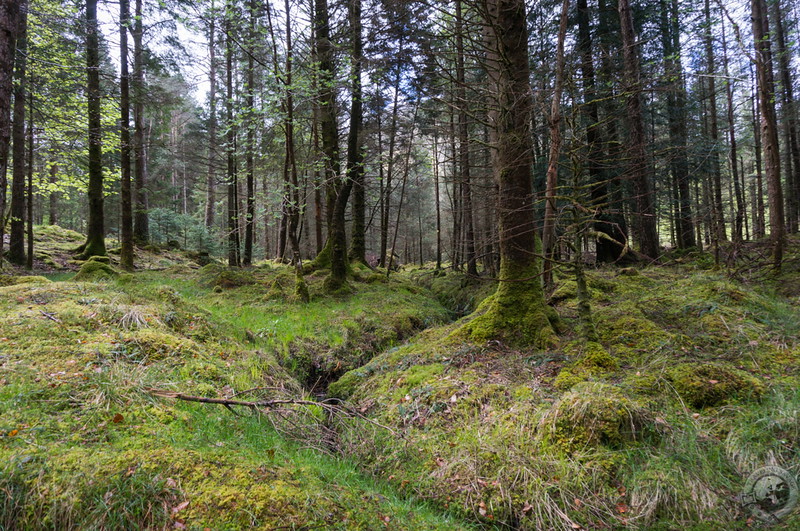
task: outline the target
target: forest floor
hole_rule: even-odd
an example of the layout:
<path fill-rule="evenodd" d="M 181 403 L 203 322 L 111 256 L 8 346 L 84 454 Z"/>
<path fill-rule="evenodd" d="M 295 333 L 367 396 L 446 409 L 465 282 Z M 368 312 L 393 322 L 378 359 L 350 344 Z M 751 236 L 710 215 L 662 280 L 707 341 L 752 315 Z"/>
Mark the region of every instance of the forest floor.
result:
<path fill-rule="evenodd" d="M 201 267 L 195 255 L 152 248 L 137 255 L 142 271 L 124 274 L 102 262 L 72 262 L 68 251 L 81 242 L 78 234 L 45 226 L 37 232 L 37 277 L 18 272 L 0 278 L 0 529 L 337 529 L 677 529 L 738 529 L 761 525 L 738 500 L 752 471 L 766 465 L 782 466 L 796 477 L 800 469 L 800 310 L 800 268 L 790 260 L 778 278 L 739 257 L 736 274 L 716 269 L 707 255 L 673 257 L 668 265 L 631 269 L 600 269 L 588 271 L 597 342 L 579 337 L 574 279 L 561 277 L 550 301 L 562 318 L 559 347 L 549 351 L 517 350 L 501 343 L 472 344 L 451 333 L 493 288 L 491 283 L 416 267 L 387 277 L 367 270 L 356 270 L 348 297 L 329 297 L 323 291 L 324 271 L 306 275 L 312 302 L 295 300 L 293 270 L 269 261 L 237 272 L 214 263 Z M 250 408 L 179 400 L 177 394 L 220 400 L 287 400 L 254 413 Z M 800 525 L 796 512 L 773 524 L 789 529 Z"/>

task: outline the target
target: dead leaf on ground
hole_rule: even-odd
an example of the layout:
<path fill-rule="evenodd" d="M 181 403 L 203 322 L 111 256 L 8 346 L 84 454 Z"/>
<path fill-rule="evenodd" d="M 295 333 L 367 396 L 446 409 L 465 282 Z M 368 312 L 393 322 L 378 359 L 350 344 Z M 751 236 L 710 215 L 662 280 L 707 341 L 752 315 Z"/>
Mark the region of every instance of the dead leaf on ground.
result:
<path fill-rule="evenodd" d="M 190 505 L 190 501 L 187 500 L 172 508 L 172 514 L 174 515 L 181 511 Z"/>

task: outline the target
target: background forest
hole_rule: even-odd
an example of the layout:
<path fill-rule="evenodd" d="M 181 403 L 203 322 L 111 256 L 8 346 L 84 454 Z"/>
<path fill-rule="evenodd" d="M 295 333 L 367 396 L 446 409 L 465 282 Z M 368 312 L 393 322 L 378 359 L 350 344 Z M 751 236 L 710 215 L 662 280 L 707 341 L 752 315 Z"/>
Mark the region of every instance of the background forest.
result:
<path fill-rule="evenodd" d="M 11 176 L 0 183 L 10 262 L 25 263 L 24 222 L 57 224 L 86 233 L 89 229 L 91 184 L 88 97 L 98 98 L 94 132 L 101 152 L 95 192 L 102 177 L 104 234 L 122 240 L 127 197 L 132 203 L 132 239 L 140 244 L 180 247 L 228 257 L 234 266 L 262 258 L 313 259 L 323 250 L 334 221 L 335 201 L 342 191 L 351 257 L 372 264 L 435 262 L 496 276 L 498 263 L 486 43 L 480 7 L 468 2 L 197 2 L 101 6 L 96 42 L 84 4 L 33 1 L 22 4 L 15 74 Z M 797 127 L 797 12 L 792 3 L 638 2 L 626 10 L 604 1 L 592 6 L 581 0 L 574 4 L 538 2 L 528 8 L 529 49 L 533 98 L 533 182 L 547 253 L 565 254 L 577 231 L 590 260 L 616 261 L 631 242 L 644 257 L 657 258 L 665 248 L 712 248 L 718 261 L 720 243 L 756 240 L 770 234 L 776 244 L 799 228 L 800 150 Z M 87 61 L 96 61 L 97 87 L 87 76 Z"/>

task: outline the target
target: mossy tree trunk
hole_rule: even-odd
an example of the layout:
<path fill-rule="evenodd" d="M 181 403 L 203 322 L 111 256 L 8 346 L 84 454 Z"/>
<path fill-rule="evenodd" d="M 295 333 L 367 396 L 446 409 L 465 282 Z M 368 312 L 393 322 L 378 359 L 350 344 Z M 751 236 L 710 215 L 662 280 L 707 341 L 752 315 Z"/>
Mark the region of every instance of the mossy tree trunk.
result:
<path fill-rule="evenodd" d="M 87 240 L 80 255 L 84 258 L 88 258 L 92 256 L 106 256 L 106 250 L 104 236 L 104 208 L 103 185 L 102 156 L 102 133 L 101 122 L 99 36 L 97 16 L 97 0 L 87 0 L 86 7 L 87 34 L 86 39 L 88 136 L 89 140 L 88 151 L 88 168 L 89 180 L 88 189 L 89 217 L 87 231 Z"/>
<path fill-rule="evenodd" d="M 490 76 L 494 91 L 490 121 L 495 129 L 494 137 L 496 154 L 494 172 L 498 188 L 498 201 L 500 266 L 499 285 L 496 293 L 485 301 L 478 310 L 479 315 L 466 325 L 465 329 L 471 339 L 477 341 L 499 339 L 518 344 L 545 346 L 553 342 L 554 332 L 550 324 L 542 289 L 540 261 L 537 255 L 540 246 L 535 232 L 531 172 L 533 162 L 531 132 L 532 95 L 529 81 L 528 40 L 524 0 L 485 0 L 483 4 L 486 21 L 486 35 Z"/>

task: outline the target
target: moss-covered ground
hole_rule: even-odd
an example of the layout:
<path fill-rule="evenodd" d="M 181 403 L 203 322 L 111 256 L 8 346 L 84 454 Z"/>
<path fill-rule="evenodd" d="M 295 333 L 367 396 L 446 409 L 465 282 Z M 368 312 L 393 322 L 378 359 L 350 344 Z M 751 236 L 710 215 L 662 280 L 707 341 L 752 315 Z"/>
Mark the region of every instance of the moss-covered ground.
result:
<path fill-rule="evenodd" d="M 322 279 L 308 279 L 312 300 L 308 305 L 276 294 L 295 280 L 290 267 L 270 264 L 238 273 L 219 266 L 200 266 L 174 252 L 168 269 L 131 273 L 97 274 L 99 260 L 72 263 L 86 275 L 47 271 L 44 276 L 0 275 L 0 529 L 325 529 L 454 529 L 471 525 L 426 501 L 395 490 L 389 483 L 360 469 L 313 425 L 327 422 L 319 410 L 289 406 L 263 414 L 154 396 L 153 390 L 180 392 L 196 396 L 245 400 L 307 397 L 310 378 L 322 379 L 367 361 L 373 352 L 396 343 L 420 328 L 447 320 L 448 311 L 410 282 L 353 282 L 353 295 L 344 300 L 320 297 Z M 66 248 L 52 251 L 58 261 L 69 261 Z M 153 264 L 158 255 L 138 251 Z M 354 420 L 369 434 L 374 426 Z"/>
<path fill-rule="evenodd" d="M 294 269 L 271 262 L 236 271 L 175 251 L 139 251 L 137 257 L 147 270 L 128 275 L 117 270 L 112 252 L 109 275 L 100 261 L 70 262 L 64 249 L 41 245 L 61 268 L 47 267 L 42 276 L 1 276 L 0 286 L 0 529 L 248 529 L 510 529 L 744 529 L 760 525 L 737 499 L 751 471 L 776 464 L 796 475 L 800 472 L 800 318 L 793 260 L 778 278 L 712 270 L 706 256 L 682 257 L 663 267 L 587 270 L 596 342 L 581 338 L 574 278 L 560 277 L 549 301 L 561 318 L 557 342 L 544 350 L 491 340 L 475 342 L 458 333 L 492 290 L 492 283 L 421 269 L 390 277 L 355 267 L 346 296 L 326 295 L 323 270 L 304 275 L 311 302 L 299 300 Z M 154 389 L 212 398 L 260 399 L 334 396 L 367 419 L 331 417 L 315 406 L 288 406 L 261 414 L 157 396 Z M 800 526 L 797 513 L 773 526 L 792 530 Z M 64 268 L 87 272 L 77 281 Z"/>
<path fill-rule="evenodd" d="M 366 410 L 378 421 L 402 430 L 406 445 L 387 437 L 350 448 L 370 468 L 402 489 L 427 496 L 484 524 L 500 523 L 519 529 L 678 529 L 737 529 L 759 525 L 736 499 L 751 472 L 762 466 L 775 465 L 800 473 L 799 317 L 797 300 L 777 293 L 781 280 L 753 283 L 734 281 L 722 273 L 687 265 L 629 270 L 593 270 L 588 273 L 593 319 L 600 341 L 586 341 L 574 331 L 580 330 L 574 280 L 562 277 L 550 299 L 560 315 L 565 329 L 558 346 L 547 350 L 520 349 L 497 341 L 469 343 L 450 334 L 461 322 L 425 331 L 411 343 L 386 352 L 332 384 L 329 390 Z M 796 516 L 777 525 L 795 529 L 800 523 Z"/>

